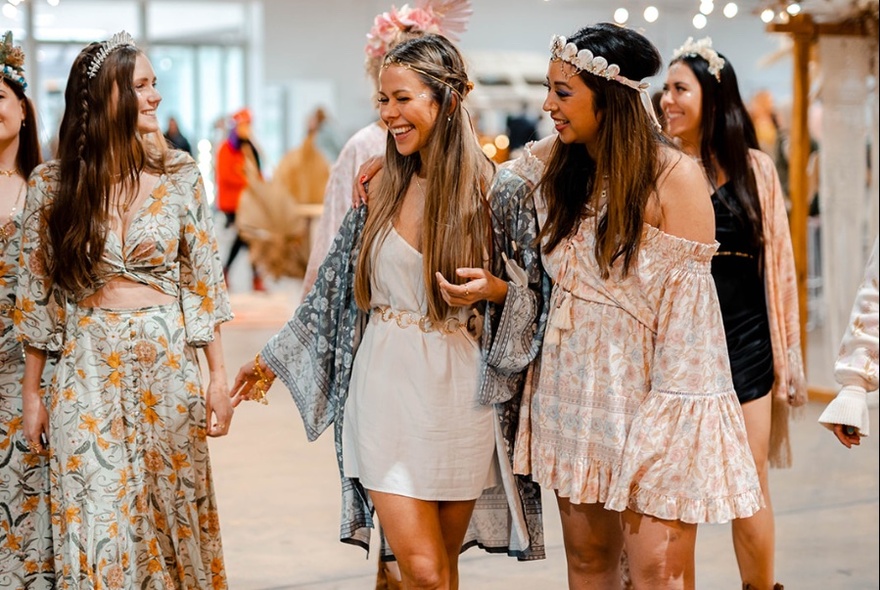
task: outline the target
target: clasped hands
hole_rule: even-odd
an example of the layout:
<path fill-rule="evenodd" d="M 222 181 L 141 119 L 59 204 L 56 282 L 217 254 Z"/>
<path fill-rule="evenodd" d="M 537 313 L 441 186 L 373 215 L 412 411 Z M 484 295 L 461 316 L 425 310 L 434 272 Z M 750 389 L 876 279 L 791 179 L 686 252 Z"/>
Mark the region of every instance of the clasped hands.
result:
<path fill-rule="evenodd" d="M 257 401 L 264 405 L 268 403 L 266 396 L 268 391 L 277 376 L 268 366 L 258 353 L 252 362 L 245 363 L 239 370 L 230 393 L 234 408 L 242 401 L 249 400 Z"/>

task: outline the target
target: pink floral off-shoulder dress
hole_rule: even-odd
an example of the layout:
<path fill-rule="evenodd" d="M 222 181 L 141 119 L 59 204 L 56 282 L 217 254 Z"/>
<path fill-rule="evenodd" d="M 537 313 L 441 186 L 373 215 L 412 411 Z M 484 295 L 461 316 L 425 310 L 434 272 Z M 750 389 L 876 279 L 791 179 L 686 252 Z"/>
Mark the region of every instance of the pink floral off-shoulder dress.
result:
<path fill-rule="evenodd" d="M 741 410 L 732 385 L 721 316 L 710 270 L 711 257 L 717 246 L 687 241 L 646 224 L 637 261 L 625 277 L 616 265 L 609 279 L 602 279 L 594 254 L 596 216 L 585 217 L 574 236 L 543 256 L 546 269 L 554 280 L 550 315 L 534 387 L 524 399 L 518 432 L 516 469 L 574 503 L 601 503 L 615 512 L 629 509 L 658 518 L 692 523 L 721 522 L 751 515 L 762 507 L 760 485 L 747 441 Z"/>

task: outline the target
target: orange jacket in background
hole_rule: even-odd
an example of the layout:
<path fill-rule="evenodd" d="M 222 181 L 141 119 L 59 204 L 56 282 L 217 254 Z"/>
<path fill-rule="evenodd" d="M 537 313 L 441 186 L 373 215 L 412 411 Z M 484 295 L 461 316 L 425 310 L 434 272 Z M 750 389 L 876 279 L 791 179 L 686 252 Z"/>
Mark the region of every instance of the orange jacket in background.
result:
<path fill-rule="evenodd" d="M 243 151 L 234 149 L 229 140 L 224 140 L 220 146 L 217 153 L 216 178 L 217 200 L 219 210 L 225 213 L 236 213 L 243 189 L 247 186 L 247 179 L 245 173 L 245 157 Z"/>

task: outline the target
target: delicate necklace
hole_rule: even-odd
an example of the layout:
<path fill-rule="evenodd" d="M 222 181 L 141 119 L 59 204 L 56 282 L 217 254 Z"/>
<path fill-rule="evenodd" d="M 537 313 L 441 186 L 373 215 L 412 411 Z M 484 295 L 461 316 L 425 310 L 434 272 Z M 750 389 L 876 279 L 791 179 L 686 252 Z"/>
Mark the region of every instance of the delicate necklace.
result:
<path fill-rule="evenodd" d="M 6 222 L 0 225 L 0 242 L 7 242 L 9 238 L 13 236 L 15 232 L 15 226 L 13 220 L 17 210 L 17 205 L 27 183 L 23 182 L 19 190 L 15 200 L 7 218 Z"/>
<path fill-rule="evenodd" d="M 419 179 L 418 175 L 412 175 L 415 180 L 418 188 L 422 195 L 423 199 L 426 199 L 426 194 L 423 188 Z"/>
<path fill-rule="evenodd" d="M 6 170 L 0 169 L 0 176 L 11 177 L 19 174 L 19 171 L 17 167 L 9 169 Z"/>

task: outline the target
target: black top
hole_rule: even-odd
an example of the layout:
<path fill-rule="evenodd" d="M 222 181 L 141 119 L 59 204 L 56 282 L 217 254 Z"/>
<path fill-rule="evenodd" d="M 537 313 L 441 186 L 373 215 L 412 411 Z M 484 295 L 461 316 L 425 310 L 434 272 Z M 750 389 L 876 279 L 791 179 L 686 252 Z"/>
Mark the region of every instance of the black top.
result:
<path fill-rule="evenodd" d="M 720 186 L 712 196 L 716 225 L 716 240 L 721 244 L 712 261 L 712 273 L 718 294 L 726 336 L 734 387 L 741 404 L 759 398 L 769 393 L 774 381 L 773 358 L 760 251 L 749 243 L 744 221 L 733 213 L 725 203 L 730 204 L 739 213 L 739 202 L 732 197 L 730 183 Z"/>

